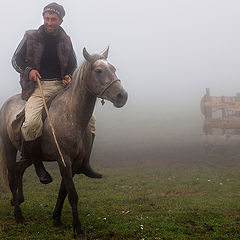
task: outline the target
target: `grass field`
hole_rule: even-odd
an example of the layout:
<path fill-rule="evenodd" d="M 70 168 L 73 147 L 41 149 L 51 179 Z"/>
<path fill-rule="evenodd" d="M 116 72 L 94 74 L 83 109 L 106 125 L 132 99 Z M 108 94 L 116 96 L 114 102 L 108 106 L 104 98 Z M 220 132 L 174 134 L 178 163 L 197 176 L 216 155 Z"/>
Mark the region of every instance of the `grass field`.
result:
<path fill-rule="evenodd" d="M 240 155 L 205 154 L 200 147 L 190 148 L 181 146 L 173 151 L 173 148 L 159 150 L 159 156 L 147 159 L 126 159 L 116 163 L 113 159 L 117 158 L 94 161 L 94 168 L 103 173 L 105 178 L 99 180 L 91 179 L 81 175 L 75 177 L 75 182 L 79 195 L 79 212 L 83 228 L 88 239 L 109 240 L 130 239 L 134 240 L 177 239 L 240 239 Z M 14 220 L 12 208 L 7 194 L 2 191 L 0 198 L 0 239 L 42 239 L 73 239 L 71 209 L 67 200 L 65 203 L 62 216 L 63 228 L 54 228 L 51 217 L 56 200 L 60 181 L 59 173 L 55 163 L 48 163 L 47 167 L 54 178 L 54 182 L 46 186 L 39 184 L 32 167 L 27 170 L 24 179 L 25 202 L 21 206 L 26 221 L 26 225 L 17 225 Z"/>

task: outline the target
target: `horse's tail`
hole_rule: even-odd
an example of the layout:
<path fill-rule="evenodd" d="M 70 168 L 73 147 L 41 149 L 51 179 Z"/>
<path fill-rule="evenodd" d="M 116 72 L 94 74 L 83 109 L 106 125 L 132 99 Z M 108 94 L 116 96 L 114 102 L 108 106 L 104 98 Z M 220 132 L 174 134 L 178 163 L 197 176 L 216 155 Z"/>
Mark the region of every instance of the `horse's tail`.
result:
<path fill-rule="evenodd" d="M 8 172 L 6 164 L 6 157 L 4 149 L 4 145 L 3 144 L 1 136 L 0 138 L 0 176 L 2 180 L 6 186 L 7 189 L 9 189 L 8 180 Z"/>

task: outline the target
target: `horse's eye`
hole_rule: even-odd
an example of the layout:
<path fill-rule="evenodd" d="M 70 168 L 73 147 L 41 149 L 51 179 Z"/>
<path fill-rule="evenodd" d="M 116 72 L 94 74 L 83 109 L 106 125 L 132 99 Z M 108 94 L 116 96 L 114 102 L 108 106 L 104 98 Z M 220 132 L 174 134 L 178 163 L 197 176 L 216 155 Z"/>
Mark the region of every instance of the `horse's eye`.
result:
<path fill-rule="evenodd" d="M 96 69 L 95 72 L 99 74 L 103 72 L 102 71 L 101 69 Z"/>

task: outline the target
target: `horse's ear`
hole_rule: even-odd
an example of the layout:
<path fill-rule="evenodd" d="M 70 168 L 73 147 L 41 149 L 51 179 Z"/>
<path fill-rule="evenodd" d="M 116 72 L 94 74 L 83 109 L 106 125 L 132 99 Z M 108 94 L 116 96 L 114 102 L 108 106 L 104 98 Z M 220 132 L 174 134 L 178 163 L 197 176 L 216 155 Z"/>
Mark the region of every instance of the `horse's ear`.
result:
<path fill-rule="evenodd" d="M 83 49 L 83 55 L 85 59 L 89 62 L 90 62 L 91 58 L 91 56 L 87 51 L 85 47 Z"/>
<path fill-rule="evenodd" d="M 102 55 L 107 59 L 109 50 L 109 45 L 105 51 L 104 51 Z"/>

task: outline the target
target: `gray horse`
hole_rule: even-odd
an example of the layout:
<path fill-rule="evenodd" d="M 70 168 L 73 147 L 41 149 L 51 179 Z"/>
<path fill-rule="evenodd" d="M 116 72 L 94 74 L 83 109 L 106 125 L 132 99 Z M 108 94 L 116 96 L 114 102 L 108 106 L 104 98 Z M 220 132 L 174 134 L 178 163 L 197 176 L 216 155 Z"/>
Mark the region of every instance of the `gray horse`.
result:
<path fill-rule="evenodd" d="M 42 154 L 42 159 L 49 161 L 57 161 L 61 173 L 62 179 L 57 201 L 53 214 L 54 224 L 61 225 L 61 214 L 64 201 L 67 195 L 70 204 L 72 208 L 73 222 L 73 231 L 79 239 L 85 239 L 81 226 L 78 214 L 78 195 L 74 185 L 73 178 L 74 175 L 84 172 L 84 168 L 88 167 L 84 161 L 92 142 L 90 130 L 88 126 L 90 119 L 92 115 L 97 97 L 111 101 L 115 107 L 119 108 L 125 105 L 127 98 L 127 94 L 120 82 L 115 73 L 116 68 L 107 61 L 108 49 L 102 54 L 90 55 L 84 47 L 83 54 L 85 60 L 79 68 L 74 72 L 72 83 L 65 91 L 55 97 L 51 104 L 49 111 L 55 131 L 66 165 L 66 168 L 62 162 L 53 138 L 49 124 L 47 120 L 44 121 L 43 133 L 41 142 Z M 20 94 L 10 98 L 5 102 L 0 111 L 0 161 L 4 178 L 9 185 L 13 197 L 11 202 L 14 207 L 14 213 L 16 222 L 20 223 L 25 222 L 21 212 L 20 205 L 24 200 L 22 185 L 22 179 L 25 169 L 32 164 L 31 160 L 16 162 L 16 157 L 17 151 L 21 149 L 21 144 L 19 138 L 13 130 L 12 123 L 16 118 L 17 114 L 24 109 L 25 101 L 22 100 Z"/>

